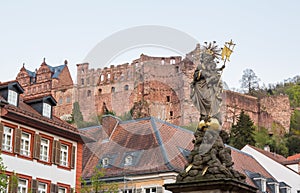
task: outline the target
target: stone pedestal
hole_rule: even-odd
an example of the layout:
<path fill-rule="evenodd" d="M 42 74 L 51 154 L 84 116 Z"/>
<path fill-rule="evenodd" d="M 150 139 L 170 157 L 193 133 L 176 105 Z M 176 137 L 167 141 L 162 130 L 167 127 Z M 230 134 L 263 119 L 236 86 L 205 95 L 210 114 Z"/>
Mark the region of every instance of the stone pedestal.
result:
<path fill-rule="evenodd" d="M 231 179 L 225 179 L 216 179 L 206 180 L 187 182 L 182 182 L 170 184 L 166 184 L 164 185 L 165 189 L 173 192 L 174 193 L 256 193 L 257 189 L 256 187 L 251 186 L 239 181 Z"/>

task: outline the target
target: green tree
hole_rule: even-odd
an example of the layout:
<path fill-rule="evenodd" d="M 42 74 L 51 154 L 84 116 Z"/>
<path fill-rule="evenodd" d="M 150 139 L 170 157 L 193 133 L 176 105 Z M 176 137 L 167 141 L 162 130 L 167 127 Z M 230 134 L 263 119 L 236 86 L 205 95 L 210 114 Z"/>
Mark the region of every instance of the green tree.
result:
<path fill-rule="evenodd" d="M 8 179 L 6 174 L 5 173 L 6 167 L 4 165 L 2 157 L 0 157 L 0 173 L 1 171 L 0 176 L 0 192 L 5 192 L 5 190 L 7 187 L 7 183 Z"/>
<path fill-rule="evenodd" d="M 99 165 L 98 165 L 94 168 L 93 173 L 90 179 L 90 184 L 87 184 L 86 181 L 87 180 L 81 179 L 81 183 L 82 185 L 80 191 L 82 193 L 91 193 L 89 192 L 98 193 L 117 193 L 118 191 L 118 187 L 116 183 L 107 183 L 101 179 L 105 176 L 105 168 L 101 167 L 100 163 Z"/>
<path fill-rule="evenodd" d="M 242 110 L 238 118 L 237 124 L 235 125 L 231 128 L 230 137 L 230 145 L 231 145 L 236 148 L 239 149 L 243 148 L 246 145 L 255 145 L 254 133 L 255 129 L 253 122 L 248 115 L 243 112 Z"/>
<path fill-rule="evenodd" d="M 292 155 L 300 153 L 300 136 L 289 136 L 287 140 L 287 144 L 288 150 L 289 155 Z"/>
<path fill-rule="evenodd" d="M 254 132 L 254 137 L 256 144 L 255 142 L 255 146 L 261 149 L 263 149 L 266 145 L 270 145 L 271 141 L 268 130 L 266 128 L 262 127 L 260 129 Z"/>
<path fill-rule="evenodd" d="M 290 130 L 291 134 L 294 134 L 300 136 L 300 112 L 299 110 L 295 110 L 292 115 L 291 117 L 290 126 Z"/>

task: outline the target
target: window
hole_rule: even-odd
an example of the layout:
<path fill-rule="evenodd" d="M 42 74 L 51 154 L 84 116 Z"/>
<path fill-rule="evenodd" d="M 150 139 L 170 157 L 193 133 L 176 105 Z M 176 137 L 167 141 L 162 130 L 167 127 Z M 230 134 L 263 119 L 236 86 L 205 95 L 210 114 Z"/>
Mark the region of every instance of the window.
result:
<path fill-rule="evenodd" d="M 125 91 L 128 91 L 129 90 L 129 86 L 127 85 L 125 85 L 124 88 Z"/>
<path fill-rule="evenodd" d="M 103 167 L 107 167 L 109 164 L 109 158 L 103 158 L 102 161 L 102 165 Z"/>
<path fill-rule="evenodd" d="M 8 103 L 13 105 L 16 106 L 17 106 L 18 94 L 17 92 L 10 90 L 8 92 Z"/>
<path fill-rule="evenodd" d="M 107 76 L 107 80 L 110 80 L 110 73 L 108 73 Z"/>
<path fill-rule="evenodd" d="M 47 139 L 43 138 L 41 139 L 40 154 L 40 158 L 42 161 L 46 161 L 47 163 L 48 159 L 49 151 L 49 147 L 50 141 Z"/>
<path fill-rule="evenodd" d="M 115 87 L 111 87 L 111 91 L 112 93 L 115 92 Z"/>
<path fill-rule="evenodd" d="M 48 188 L 46 183 L 39 182 L 38 185 L 38 193 L 47 193 L 47 188 Z"/>
<path fill-rule="evenodd" d="M 133 157 L 130 155 L 129 155 L 125 157 L 125 160 L 124 165 L 132 165 Z"/>
<path fill-rule="evenodd" d="M 58 193 L 66 193 L 67 192 L 66 188 L 62 187 L 59 187 L 58 189 Z"/>
<path fill-rule="evenodd" d="M 176 69 L 176 73 L 179 73 L 179 66 L 176 66 L 175 69 Z"/>
<path fill-rule="evenodd" d="M 173 117 L 173 111 L 170 111 L 170 117 Z"/>
<path fill-rule="evenodd" d="M 145 188 L 145 193 L 156 193 L 156 187 L 152 187 L 150 188 Z"/>
<path fill-rule="evenodd" d="M 12 143 L 13 129 L 9 127 L 4 126 L 3 136 L 2 143 L 2 150 L 5 151 L 12 152 Z"/>
<path fill-rule="evenodd" d="M 170 64 L 175 64 L 175 59 L 173 57 L 170 61 Z"/>
<path fill-rule="evenodd" d="M 102 89 L 100 89 L 98 90 L 99 94 L 102 94 Z"/>
<path fill-rule="evenodd" d="M 43 116 L 50 118 L 51 118 L 51 105 L 47 104 L 48 103 L 43 103 Z"/>
<path fill-rule="evenodd" d="M 71 98 L 72 97 L 68 96 L 66 98 L 66 103 L 71 103 Z"/>
<path fill-rule="evenodd" d="M 88 90 L 87 92 L 87 96 L 90 97 L 91 95 L 91 90 Z"/>
<path fill-rule="evenodd" d="M 82 77 L 81 81 L 81 85 L 84 85 L 84 79 Z"/>
<path fill-rule="evenodd" d="M 31 134 L 23 132 L 22 131 L 21 139 L 21 143 L 20 154 L 26 156 L 30 156 L 30 144 Z"/>
<path fill-rule="evenodd" d="M 170 102 L 170 96 L 167 96 L 166 98 L 167 102 Z"/>
<path fill-rule="evenodd" d="M 100 81 L 103 81 L 104 80 L 104 76 L 103 73 L 100 77 Z"/>
<path fill-rule="evenodd" d="M 67 167 L 68 167 L 68 151 L 69 147 L 67 145 L 61 144 L 60 155 L 60 165 Z"/>
<path fill-rule="evenodd" d="M 18 193 L 27 193 L 28 184 L 28 180 L 23 179 L 19 179 L 18 182 Z"/>
<path fill-rule="evenodd" d="M 161 64 L 164 65 L 165 63 L 165 61 L 163 57 L 161 60 Z"/>
<path fill-rule="evenodd" d="M 63 98 L 61 97 L 59 97 L 59 99 L 58 103 L 61 104 L 63 103 Z"/>

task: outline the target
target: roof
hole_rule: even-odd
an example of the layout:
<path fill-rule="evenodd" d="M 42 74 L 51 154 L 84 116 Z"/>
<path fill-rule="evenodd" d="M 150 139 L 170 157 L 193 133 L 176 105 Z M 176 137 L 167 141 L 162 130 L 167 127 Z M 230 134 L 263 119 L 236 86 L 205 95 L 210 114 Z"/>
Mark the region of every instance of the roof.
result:
<path fill-rule="evenodd" d="M 108 158 L 111 164 L 106 169 L 106 177 L 110 178 L 134 175 L 167 172 L 177 172 L 182 171 L 187 163 L 186 157 L 193 148 L 192 140 L 194 139 L 193 132 L 160 120 L 151 117 L 128 121 L 121 121 L 117 119 L 113 119 L 113 116 L 108 116 L 106 120 L 102 121 L 102 126 L 85 128 L 80 130 L 90 136 L 93 136 L 98 142 L 86 144 L 84 148 L 83 167 L 83 177 L 87 179 L 92 176 L 93 168 L 99 164 L 103 158 Z M 247 176 L 246 181 L 249 185 L 255 185 L 246 172 L 258 173 L 267 178 L 273 178 L 252 156 L 229 146 L 231 150 L 234 163 L 234 168 Z M 127 155 L 131 155 L 137 159 L 132 166 L 124 166 L 124 161 Z M 106 129 L 107 125 L 111 125 L 112 130 Z"/>
<path fill-rule="evenodd" d="M 106 171 L 106 176 L 114 177 L 123 175 L 122 173 L 126 172 L 126 175 L 133 175 L 164 172 L 175 171 L 179 172 L 187 162 L 182 151 L 184 149 L 190 150 L 193 146 L 192 141 L 193 137 L 193 133 L 189 131 L 166 122 L 157 119 L 153 117 L 144 118 L 136 120 L 124 121 L 120 121 L 112 117 L 114 116 L 109 116 L 102 120 L 102 126 L 103 127 L 98 127 L 80 130 L 90 136 L 95 136 L 98 142 L 86 144 L 84 151 L 84 155 L 88 150 L 90 154 L 83 158 L 83 162 L 88 164 L 83 166 L 83 174 L 84 178 L 88 178 L 92 175 L 93 169 L 96 166 L 100 163 L 102 159 L 107 158 L 110 160 L 110 164 Z M 127 156 L 132 156 L 132 165 L 124 165 L 124 161 Z M 103 122 L 110 121 L 113 130 L 107 129 L 107 124 Z"/>
<path fill-rule="evenodd" d="M 91 139 L 84 135 L 79 132 L 77 128 L 76 128 L 64 121 L 53 115 L 51 119 L 42 115 L 24 101 L 22 96 L 20 94 L 18 107 L 7 103 L 7 101 L 4 97 L 0 96 L 0 101 L 4 102 L 0 116 L 5 119 L 6 119 L 29 126 L 55 134 L 59 136 L 63 136 L 70 139 L 74 139 L 78 141 L 86 140 L 87 141 L 91 141 Z M 9 81 L 1 84 L 0 86 L 7 85 L 15 81 Z"/>
<path fill-rule="evenodd" d="M 66 65 L 62 65 L 53 67 L 49 65 L 47 65 L 52 73 L 53 73 L 52 78 L 58 78 L 60 74 Z"/>
<path fill-rule="evenodd" d="M 266 151 L 256 147 L 250 145 L 248 145 L 252 148 L 266 156 L 270 158 L 279 163 L 283 163 L 283 162 L 287 161 L 287 157 L 286 159 L 284 156 L 277 154 L 273 152 Z"/>
<path fill-rule="evenodd" d="M 291 161 L 294 160 L 299 160 L 300 163 L 300 153 L 298 154 L 297 154 L 287 157 L 287 160 Z"/>

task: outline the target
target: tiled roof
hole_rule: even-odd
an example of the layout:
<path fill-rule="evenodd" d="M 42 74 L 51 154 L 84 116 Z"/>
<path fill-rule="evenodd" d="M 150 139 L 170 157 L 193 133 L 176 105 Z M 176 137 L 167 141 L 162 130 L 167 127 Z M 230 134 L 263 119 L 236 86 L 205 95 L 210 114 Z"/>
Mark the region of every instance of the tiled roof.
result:
<path fill-rule="evenodd" d="M 300 153 L 298 154 L 297 154 L 287 157 L 287 160 L 291 161 L 294 160 L 300 160 Z"/>
<path fill-rule="evenodd" d="M 194 139 L 193 132 L 152 117 L 128 121 L 120 121 L 113 132 L 109 136 L 104 132 L 106 129 L 102 127 L 93 127 L 81 129 L 79 130 L 91 136 L 97 136 L 97 142 L 85 144 L 83 161 L 86 165 L 83 165 L 83 178 L 89 178 L 92 174 L 93 168 L 99 164 L 103 158 L 108 158 L 110 161 L 110 165 L 106 169 L 106 177 L 121 177 L 125 175 L 133 175 L 168 172 L 174 171 L 177 172 L 183 170 L 187 163 L 186 156 L 193 148 L 192 140 Z M 254 185 L 253 181 L 246 175 L 246 171 L 254 173 L 258 173 L 267 178 L 272 178 L 272 176 L 250 155 L 234 148 L 230 147 L 232 151 L 232 157 L 235 164 L 234 168 L 247 176 L 246 180 L 247 184 Z M 137 157 L 137 162 L 132 166 L 124 166 L 124 158 L 131 153 Z"/>
<path fill-rule="evenodd" d="M 248 145 L 252 148 L 266 156 L 270 158 L 279 163 L 283 163 L 283 162 L 287 161 L 287 157 L 286 159 L 284 156 L 277 154 L 273 152 L 266 151 L 256 147 L 250 145 Z"/>
<path fill-rule="evenodd" d="M 66 65 L 62 65 L 53 67 L 49 65 L 47 65 L 52 73 L 53 73 L 52 78 L 58 78 L 59 76 L 59 75 Z"/>
<path fill-rule="evenodd" d="M 71 136 L 75 137 L 79 139 L 83 138 L 83 140 L 90 141 L 90 138 L 80 133 L 77 128 L 76 128 L 64 121 L 53 115 L 51 119 L 47 117 L 43 116 L 39 113 L 33 108 L 29 105 L 24 102 L 22 96 L 19 96 L 19 102 L 18 106 L 16 106 L 9 104 L 8 103 L 4 105 L 1 117 L 15 121 L 26 125 L 30 125 L 34 127 L 41 127 L 40 129 L 46 129 L 40 125 L 46 126 L 50 128 L 52 127 L 53 128 L 47 132 L 56 132 L 55 134 L 61 135 L 65 135 L 71 137 Z M 13 81 L 8 81 L 10 82 L 5 82 L 0 84 L 0 86 L 4 86 L 9 84 L 10 83 L 15 82 Z M 8 102 L 1 96 L 0 95 L 0 100 L 6 102 Z"/>

